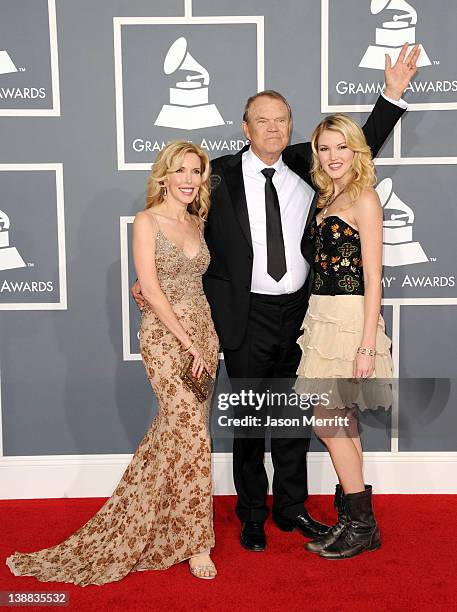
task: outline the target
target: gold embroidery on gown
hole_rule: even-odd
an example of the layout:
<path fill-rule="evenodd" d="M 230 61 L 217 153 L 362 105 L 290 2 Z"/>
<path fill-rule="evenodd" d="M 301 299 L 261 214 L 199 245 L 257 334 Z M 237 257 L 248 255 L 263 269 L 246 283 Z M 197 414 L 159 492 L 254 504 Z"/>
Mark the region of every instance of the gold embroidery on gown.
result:
<path fill-rule="evenodd" d="M 158 401 L 158 413 L 140 443 L 113 494 L 93 517 L 63 542 L 49 548 L 29 553 L 16 552 L 5 561 L 15 575 L 34 575 L 40 581 L 69 582 L 83 586 L 120 580 L 130 572 L 148 569 L 164 569 L 214 546 L 211 467 L 208 403 L 199 403 L 194 394 L 184 387 L 179 376 L 182 346 L 146 303 L 141 319 L 140 346 L 145 369 Z M 157 228 L 156 235 L 156 267 L 160 284 L 178 318 L 192 340 L 201 351 L 212 376 L 217 372 L 219 343 L 212 321 L 209 305 L 204 294 L 201 277 L 208 267 L 210 258 L 206 244 L 200 232 L 200 250 L 190 259 Z"/>

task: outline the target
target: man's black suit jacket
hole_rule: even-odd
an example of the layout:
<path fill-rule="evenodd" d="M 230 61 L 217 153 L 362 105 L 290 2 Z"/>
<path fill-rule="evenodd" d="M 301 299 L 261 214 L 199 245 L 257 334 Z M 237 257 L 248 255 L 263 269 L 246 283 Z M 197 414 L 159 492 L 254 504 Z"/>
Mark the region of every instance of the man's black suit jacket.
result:
<path fill-rule="evenodd" d="M 204 290 L 211 308 L 212 315 L 222 348 L 234 350 L 239 347 L 245 334 L 248 318 L 253 258 L 253 252 L 249 220 L 242 171 L 242 153 L 248 149 L 247 146 L 236 154 L 220 157 L 211 161 L 212 170 L 217 186 L 213 189 L 211 197 L 211 206 L 205 231 L 205 237 L 211 256 L 209 268 L 203 277 Z M 363 129 L 367 141 L 375 157 L 404 110 L 380 96 Z M 288 146 L 283 152 L 283 161 L 306 182 L 313 186 L 309 173 L 312 157 L 311 146 L 309 142 Z M 308 286 L 307 295 L 311 291 L 313 276 L 313 245 L 307 237 L 306 230 L 316 214 L 317 193 L 312 202 L 306 224 L 301 246 L 302 254 L 310 264 L 311 271 L 306 282 Z"/>

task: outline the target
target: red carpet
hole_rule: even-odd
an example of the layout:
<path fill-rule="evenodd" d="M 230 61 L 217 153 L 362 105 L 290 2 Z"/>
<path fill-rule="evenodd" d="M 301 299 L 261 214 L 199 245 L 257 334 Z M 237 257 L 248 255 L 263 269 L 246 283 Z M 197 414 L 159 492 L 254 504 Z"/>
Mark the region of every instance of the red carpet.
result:
<path fill-rule="evenodd" d="M 238 544 L 239 524 L 233 515 L 234 497 L 215 497 L 215 525 L 217 545 L 213 557 L 220 573 L 214 581 L 199 580 L 191 576 L 185 563 L 164 571 L 150 571 L 131 574 L 121 581 L 103 586 L 78 587 L 62 583 L 42 583 L 31 577 L 13 577 L 5 563 L 5 557 L 15 551 L 37 550 L 60 542 L 90 518 L 103 503 L 103 499 L 76 499 L 0 501 L 0 521 L 2 532 L 0 547 L 0 590 L 31 591 L 68 591 L 70 595 L 70 610 L 81 611 L 206 610 L 217 611 L 254 610 L 384 612 L 396 611 L 457 610 L 457 565 L 455 529 L 457 496 L 422 495 L 408 496 L 379 495 L 375 497 L 375 508 L 384 543 L 379 551 L 364 554 L 351 560 L 327 561 L 305 551 L 303 547 L 304 538 L 298 533 L 281 533 L 271 522 L 267 522 L 268 550 L 262 554 L 244 551 Z M 329 523 L 334 517 L 330 496 L 311 497 L 307 508 L 317 517 Z M 36 606 L 26 610 L 43 610 Z"/>

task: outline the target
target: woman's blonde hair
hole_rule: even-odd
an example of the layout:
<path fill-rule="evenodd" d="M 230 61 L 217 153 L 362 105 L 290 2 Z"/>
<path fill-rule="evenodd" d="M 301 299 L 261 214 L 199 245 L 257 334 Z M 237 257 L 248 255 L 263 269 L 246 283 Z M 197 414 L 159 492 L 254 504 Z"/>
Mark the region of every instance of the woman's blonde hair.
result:
<path fill-rule="evenodd" d="M 374 186 L 376 179 L 375 169 L 370 148 L 367 143 L 363 131 L 355 121 L 345 114 L 339 113 L 328 116 L 316 126 L 311 137 L 312 159 L 311 177 L 319 192 L 318 207 L 322 207 L 326 204 L 333 193 L 333 181 L 321 166 L 318 155 L 318 145 L 319 139 L 324 130 L 339 131 L 344 137 L 348 148 L 354 152 L 354 157 L 352 161 L 352 175 L 346 187 L 346 191 L 349 195 L 352 203 L 358 198 L 364 188 Z"/>
<path fill-rule="evenodd" d="M 190 153 L 194 153 L 200 158 L 202 183 L 195 199 L 189 205 L 189 212 L 197 215 L 204 221 L 206 221 L 210 205 L 210 181 L 211 169 L 209 159 L 207 153 L 199 146 L 184 140 L 175 140 L 168 143 L 159 153 L 151 169 L 151 172 L 148 178 L 145 209 L 148 209 L 164 202 L 166 194 L 166 187 L 164 182 L 168 174 L 175 172 L 182 167 L 183 161 L 186 154 Z"/>

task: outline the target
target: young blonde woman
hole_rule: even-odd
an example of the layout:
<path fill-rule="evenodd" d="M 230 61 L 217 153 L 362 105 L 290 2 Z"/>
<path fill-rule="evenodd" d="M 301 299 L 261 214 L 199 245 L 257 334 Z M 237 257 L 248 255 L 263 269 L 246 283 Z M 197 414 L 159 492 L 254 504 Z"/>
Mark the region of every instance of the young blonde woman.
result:
<path fill-rule="evenodd" d="M 329 559 L 349 558 L 368 550 L 374 550 L 380 547 L 380 533 L 372 510 L 372 486 L 364 484 L 362 450 L 358 434 L 356 409 L 380 407 L 389 408 L 391 401 L 392 362 L 389 350 L 391 342 L 385 333 L 385 323 L 380 313 L 381 295 L 383 224 L 382 208 L 375 187 L 375 173 L 371 153 L 361 129 L 353 120 L 341 113 L 325 118 L 314 130 L 311 141 L 313 157 L 312 176 L 319 193 L 317 212 L 309 230 L 314 241 L 314 276 L 309 306 L 302 325 L 303 334 L 298 341 L 302 349 L 302 357 L 298 370 L 297 391 L 327 392 L 326 398 L 316 410 L 315 415 L 330 418 L 329 425 L 314 428 L 317 434 L 328 449 L 339 480 L 334 501 L 338 511 L 338 521 L 327 535 L 306 544 L 307 549 Z M 347 427 L 332 426 L 334 416 L 347 416 Z"/>
<path fill-rule="evenodd" d="M 173 141 L 157 157 L 148 181 L 146 209 L 137 214 L 134 221 L 133 252 L 135 266 L 146 303 L 142 313 L 140 336 L 141 353 L 148 378 L 158 399 L 158 412 L 111 497 L 87 523 L 67 539 L 53 547 L 30 553 L 15 553 L 6 560 L 14 575 L 34 575 L 41 581 L 71 582 L 83 586 L 118 581 L 132 571 L 165 569 L 187 559 L 192 573 L 199 578 L 213 579 L 217 572 L 209 554 L 214 545 L 210 441 L 208 427 L 207 403 L 198 401 L 193 392 L 185 388 L 180 377 L 184 354 L 193 356 L 193 372 L 198 376 L 205 367 L 214 378 L 217 369 L 219 344 L 203 289 L 201 278 L 209 263 L 209 253 L 202 234 L 202 228 L 208 213 L 210 164 L 206 153 L 199 147 L 184 141 Z"/>

